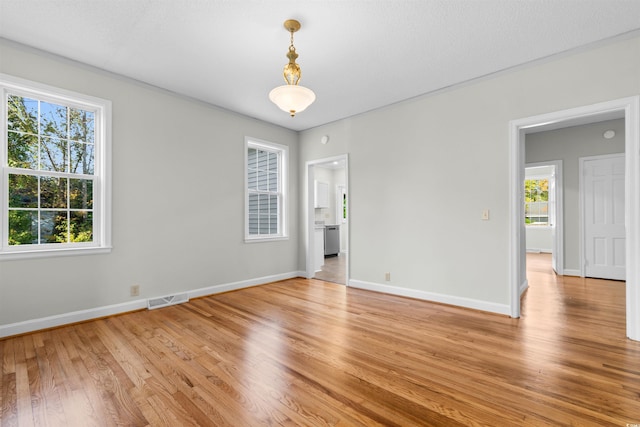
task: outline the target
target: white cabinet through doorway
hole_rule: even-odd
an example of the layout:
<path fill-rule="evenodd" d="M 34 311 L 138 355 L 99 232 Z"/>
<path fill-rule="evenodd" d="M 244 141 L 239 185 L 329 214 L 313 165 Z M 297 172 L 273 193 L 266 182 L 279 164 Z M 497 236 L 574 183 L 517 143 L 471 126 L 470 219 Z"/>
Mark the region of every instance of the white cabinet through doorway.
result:
<path fill-rule="evenodd" d="M 325 182 L 317 181 L 317 179 L 314 183 L 315 190 L 314 201 L 314 208 L 329 208 L 329 184 Z"/>

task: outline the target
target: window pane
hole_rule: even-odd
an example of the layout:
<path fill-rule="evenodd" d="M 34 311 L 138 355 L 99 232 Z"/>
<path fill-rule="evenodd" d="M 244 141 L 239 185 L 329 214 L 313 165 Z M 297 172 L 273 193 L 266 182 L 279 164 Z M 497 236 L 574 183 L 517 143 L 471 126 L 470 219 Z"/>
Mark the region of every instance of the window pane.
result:
<path fill-rule="evenodd" d="M 74 211 L 70 213 L 70 224 L 69 228 L 70 236 L 70 241 L 75 242 L 89 242 L 93 241 L 93 215 L 91 212 L 83 211 Z"/>
<path fill-rule="evenodd" d="M 248 172 L 248 181 L 247 186 L 248 184 L 248 189 L 255 190 L 257 189 L 257 171 L 254 169 L 249 169 Z"/>
<path fill-rule="evenodd" d="M 248 215 L 249 227 L 249 234 L 254 235 L 258 234 L 259 230 L 258 216 L 259 202 L 259 195 L 255 194 L 250 194 L 249 197 Z"/>
<path fill-rule="evenodd" d="M 269 172 L 268 185 L 268 191 L 277 192 L 278 190 L 278 173 L 276 172 Z"/>
<path fill-rule="evenodd" d="M 9 245 L 32 244 L 38 244 L 38 230 L 37 226 L 38 222 L 38 215 L 37 211 L 14 210 L 10 210 L 8 214 L 9 224 Z"/>
<path fill-rule="evenodd" d="M 67 160 L 67 141 L 56 138 L 42 137 L 40 156 L 41 162 L 40 169 L 51 171 L 66 172 Z"/>
<path fill-rule="evenodd" d="M 40 104 L 40 133 L 43 135 L 61 138 L 68 138 L 67 125 L 67 107 L 42 101 Z"/>
<path fill-rule="evenodd" d="M 269 212 L 269 200 L 270 196 L 266 194 L 261 194 L 259 197 L 259 213 L 262 214 L 268 214 Z"/>
<path fill-rule="evenodd" d="M 534 216 L 539 214 L 539 204 L 532 202 L 530 205 L 530 214 Z"/>
<path fill-rule="evenodd" d="M 249 197 L 249 213 L 257 214 L 258 213 L 259 201 L 259 195 L 257 194 L 250 194 Z"/>
<path fill-rule="evenodd" d="M 67 208 L 67 178 L 47 177 L 40 177 L 40 208 Z"/>
<path fill-rule="evenodd" d="M 278 170 L 278 154 L 276 153 L 269 153 L 269 171 L 273 172 L 277 172 Z"/>
<path fill-rule="evenodd" d="M 33 99 L 25 98 L 14 95 L 8 95 L 8 130 L 23 132 L 34 134 L 38 134 L 38 101 Z"/>
<path fill-rule="evenodd" d="M 95 143 L 94 132 L 95 123 L 94 114 L 95 113 L 79 109 L 69 108 L 69 115 L 70 126 L 69 133 L 69 139 L 76 141 L 81 141 L 91 143 Z"/>
<path fill-rule="evenodd" d="M 270 234 L 269 227 L 269 215 L 267 214 L 260 214 L 259 219 L 259 234 Z"/>
<path fill-rule="evenodd" d="M 29 175 L 9 174 L 9 208 L 38 208 L 38 177 Z"/>
<path fill-rule="evenodd" d="M 72 209 L 93 209 L 93 180 L 69 179 L 69 207 Z"/>
<path fill-rule="evenodd" d="M 66 211 L 43 211 L 40 216 L 41 220 L 40 225 L 40 244 L 51 243 L 68 243 L 68 224 Z"/>
<path fill-rule="evenodd" d="M 247 158 L 248 168 L 254 168 L 254 170 L 257 166 L 256 162 L 257 158 L 257 150 L 253 148 L 248 148 L 248 154 Z"/>
<path fill-rule="evenodd" d="M 38 137 L 34 135 L 30 135 L 13 132 L 8 132 L 8 166 L 13 167 L 35 170 L 38 170 Z"/>
<path fill-rule="evenodd" d="M 257 157 L 258 155 L 257 162 L 257 168 L 262 171 L 266 171 L 267 170 L 268 162 L 268 152 L 258 150 Z"/>
<path fill-rule="evenodd" d="M 534 179 L 526 179 L 525 182 L 525 201 L 529 202 L 548 201 L 548 188 L 549 184 L 548 179 L 542 179 L 538 180 Z"/>
<path fill-rule="evenodd" d="M 87 175 L 93 175 L 93 170 L 94 152 L 95 146 L 92 144 L 86 144 L 79 142 L 71 142 L 69 146 L 71 163 L 69 172 L 74 173 L 79 173 Z"/>
<path fill-rule="evenodd" d="M 268 182 L 268 172 L 267 172 L 263 170 L 259 170 L 258 173 L 258 189 L 261 190 L 266 191 L 269 189 Z"/>
<path fill-rule="evenodd" d="M 258 215 L 256 214 L 250 214 L 249 217 L 249 234 L 252 235 L 257 235 L 259 230 L 258 227 Z"/>
<path fill-rule="evenodd" d="M 94 145 L 77 142 L 70 142 L 70 173 L 84 174 L 91 175 L 94 173 Z"/>

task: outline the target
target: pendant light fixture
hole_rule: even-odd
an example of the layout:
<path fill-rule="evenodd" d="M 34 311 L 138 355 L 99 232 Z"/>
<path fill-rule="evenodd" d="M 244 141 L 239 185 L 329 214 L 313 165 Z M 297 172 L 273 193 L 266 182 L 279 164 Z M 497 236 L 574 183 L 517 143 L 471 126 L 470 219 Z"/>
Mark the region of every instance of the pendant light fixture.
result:
<path fill-rule="evenodd" d="M 313 91 L 305 87 L 298 85 L 301 78 L 301 71 L 299 65 L 295 62 L 298 56 L 293 43 L 293 34 L 301 28 L 301 24 L 296 20 L 291 19 L 284 22 L 285 29 L 290 32 L 290 45 L 286 55 L 289 60 L 288 64 L 285 65 L 283 74 L 286 84 L 275 88 L 269 93 L 269 99 L 282 110 L 289 113 L 293 118 L 297 112 L 303 111 L 315 101 L 316 97 Z"/>

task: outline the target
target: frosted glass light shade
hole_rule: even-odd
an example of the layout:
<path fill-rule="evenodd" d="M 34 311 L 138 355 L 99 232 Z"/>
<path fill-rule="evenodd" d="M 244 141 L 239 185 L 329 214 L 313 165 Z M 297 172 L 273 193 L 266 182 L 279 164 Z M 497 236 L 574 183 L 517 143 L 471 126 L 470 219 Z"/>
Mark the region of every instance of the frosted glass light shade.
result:
<path fill-rule="evenodd" d="M 313 91 L 305 87 L 297 85 L 284 85 L 274 88 L 269 94 L 269 99 L 279 107 L 283 111 L 290 113 L 291 117 L 295 116 L 295 114 L 304 110 L 315 101 L 316 97 Z"/>

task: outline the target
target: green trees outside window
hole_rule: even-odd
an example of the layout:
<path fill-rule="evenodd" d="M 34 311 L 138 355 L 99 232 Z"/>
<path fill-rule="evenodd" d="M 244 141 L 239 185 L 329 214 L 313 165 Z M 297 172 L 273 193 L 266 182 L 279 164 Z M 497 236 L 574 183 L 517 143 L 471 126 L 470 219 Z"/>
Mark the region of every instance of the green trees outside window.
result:
<path fill-rule="evenodd" d="M 93 203 L 95 143 L 95 113 L 68 105 L 63 105 L 9 93 L 7 100 L 7 150 L 8 182 L 8 245 L 35 245 L 93 241 Z"/>
<path fill-rule="evenodd" d="M 546 226 L 549 224 L 548 215 L 549 183 L 549 179 L 525 179 L 525 224 L 530 225 Z"/>

